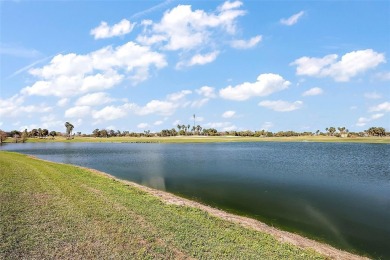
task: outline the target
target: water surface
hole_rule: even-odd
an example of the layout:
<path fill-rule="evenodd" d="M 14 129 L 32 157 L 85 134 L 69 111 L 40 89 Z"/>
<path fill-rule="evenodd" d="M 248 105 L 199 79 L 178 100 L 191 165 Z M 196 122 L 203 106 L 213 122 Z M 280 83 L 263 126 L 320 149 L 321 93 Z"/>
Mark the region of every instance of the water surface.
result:
<path fill-rule="evenodd" d="M 323 241 L 343 249 L 375 257 L 390 258 L 390 145 L 381 144 L 331 143 L 265 143 L 218 143 L 196 144 L 135 144 L 105 143 L 44 143 L 8 144 L 0 148 L 33 155 L 48 160 L 79 165 L 100 170 L 121 178 L 166 191 L 235 213 L 252 217 L 281 228 Z"/>

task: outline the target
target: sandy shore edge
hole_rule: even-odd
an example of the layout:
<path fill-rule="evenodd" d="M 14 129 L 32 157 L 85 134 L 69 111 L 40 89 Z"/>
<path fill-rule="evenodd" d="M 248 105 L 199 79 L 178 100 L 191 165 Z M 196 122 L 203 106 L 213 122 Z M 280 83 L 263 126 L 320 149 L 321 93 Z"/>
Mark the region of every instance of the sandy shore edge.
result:
<path fill-rule="evenodd" d="M 101 175 L 139 189 L 158 198 L 165 203 L 170 204 L 197 208 L 207 212 L 211 215 L 240 225 L 252 229 L 269 234 L 276 238 L 278 241 L 291 244 L 304 249 L 310 248 L 331 259 L 349 259 L 353 260 L 358 259 L 370 259 L 366 257 L 353 254 L 333 247 L 327 244 L 323 243 L 304 237 L 300 235 L 278 229 L 270 226 L 260 221 L 246 217 L 232 214 L 191 200 L 180 197 L 168 192 L 154 189 L 129 181 L 118 178 L 110 174 L 94 169 L 71 164 L 60 163 L 42 159 L 28 154 L 27 157 L 37 160 L 58 164 L 62 164 L 69 165 L 89 171 L 93 173 Z"/>

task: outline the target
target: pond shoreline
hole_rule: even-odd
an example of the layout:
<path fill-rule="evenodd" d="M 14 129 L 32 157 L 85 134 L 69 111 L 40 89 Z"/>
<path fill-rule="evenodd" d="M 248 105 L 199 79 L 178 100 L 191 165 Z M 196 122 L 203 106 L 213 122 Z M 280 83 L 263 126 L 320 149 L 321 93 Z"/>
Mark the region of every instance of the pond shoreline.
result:
<path fill-rule="evenodd" d="M 195 201 L 180 197 L 168 192 L 155 189 L 148 187 L 129 181 L 118 178 L 110 174 L 94 169 L 71 164 L 60 163 L 42 159 L 28 154 L 27 157 L 40 161 L 58 164 L 69 165 L 92 172 L 96 174 L 101 175 L 120 182 L 129 186 L 137 188 L 160 199 L 162 202 L 179 206 L 192 207 L 205 211 L 211 215 L 240 225 L 258 231 L 269 234 L 281 242 L 291 244 L 304 249 L 312 249 L 332 259 L 370 259 L 366 257 L 357 255 L 338 249 L 327 244 L 323 243 L 304 237 L 300 235 L 278 229 L 270 226 L 260 221 L 246 217 L 225 212 L 225 211 L 208 206 Z"/>
<path fill-rule="evenodd" d="M 229 136 L 185 136 L 163 137 L 111 137 L 107 138 L 97 137 L 85 137 L 77 136 L 69 140 L 64 137 L 55 137 L 55 139 L 49 138 L 31 138 L 27 139 L 26 143 L 56 143 L 60 142 L 73 143 L 178 143 L 176 144 L 185 143 L 223 143 L 246 142 L 311 142 L 316 143 L 321 142 L 328 143 L 367 143 L 390 144 L 390 137 L 353 137 L 343 138 L 332 136 L 309 136 L 287 137 L 251 137 Z M 15 143 L 14 139 L 9 138 L 3 143 Z"/>

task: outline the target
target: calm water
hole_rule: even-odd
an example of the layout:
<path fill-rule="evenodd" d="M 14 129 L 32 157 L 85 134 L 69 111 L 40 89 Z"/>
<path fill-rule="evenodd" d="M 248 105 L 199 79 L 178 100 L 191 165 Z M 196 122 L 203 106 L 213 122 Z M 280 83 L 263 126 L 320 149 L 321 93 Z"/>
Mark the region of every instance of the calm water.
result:
<path fill-rule="evenodd" d="M 167 191 L 236 213 L 253 217 L 275 226 L 321 240 L 340 248 L 373 256 L 390 259 L 390 145 L 380 144 L 306 143 L 273 143 L 174 144 L 133 144 L 65 143 L 8 144 L 0 148 L 33 155 L 48 160 L 79 165 L 104 171 L 120 178 L 132 181 L 155 188 Z"/>

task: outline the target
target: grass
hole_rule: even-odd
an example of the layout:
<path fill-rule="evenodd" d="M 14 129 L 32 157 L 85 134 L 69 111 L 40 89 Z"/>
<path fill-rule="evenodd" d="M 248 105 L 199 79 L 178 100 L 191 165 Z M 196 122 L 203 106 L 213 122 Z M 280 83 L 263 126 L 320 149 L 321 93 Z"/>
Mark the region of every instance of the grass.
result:
<path fill-rule="evenodd" d="M 0 151 L 0 259 L 31 259 L 64 258 L 81 259 L 85 258 L 164 259 L 182 259 L 186 258 L 219 259 L 324 259 L 324 257 L 311 250 L 306 250 L 275 240 L 272 236 L 211 216 L 207 212 L 193 208 L 166 204 L 157 198 L 140 190 L 108 177 L 75 166 L 46 162 L 15 153 Z"/>
<path fill-rule="evenodd" d="M 29 138 L 26 142 L 121 142 L 154 143 L 208 143 L 231 142 L 340 142 L 363 143 L 390 143 L 390 137 L 367 137 L 345 138 L 341 138 L 329 136 L 310 136 L 288 137 L 268 137 L 264 138 L 260 137 L 244 137 L 222 136 L 213 137 L 197 136 L 187 136 L 165 137 L 115 137 L 105 138 L 83 137 L 76 137 L 74 139 L 68 140 L 63 137 L 55 137 L 55 139 L 48 138 L 44 139 L 34 138 Z M 12 138 L 8 138 L 6 142 L 10 143 L 14 141 Z"/>

